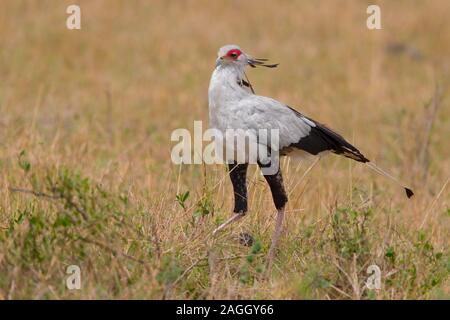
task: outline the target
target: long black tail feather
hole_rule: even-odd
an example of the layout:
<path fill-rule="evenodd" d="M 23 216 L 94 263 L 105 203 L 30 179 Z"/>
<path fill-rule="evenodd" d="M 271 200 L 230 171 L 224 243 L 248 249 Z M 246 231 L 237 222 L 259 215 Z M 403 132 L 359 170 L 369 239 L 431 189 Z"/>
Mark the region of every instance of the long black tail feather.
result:
<path fill-rule="evenodd" d="M 325 151 L 330 151 L 336 154 L 341 155 L 359 162 L 365 163 L 370 168 L 379 174 L 393 181 L 404 189 L 408 198 L 412 197 L 414 193 L 411 189 L 403 184 L 396 178 L 379 167 L 368 159 L 355 147 L 348 142 L 339 134 L 328 128 L 324 125 L 317 122 L 304 116 L 295 110 L 291 108 L 297 115 L 307 119 L 316 125 L 310 129 L 308 136 L 301 138 L 300 141 L 292 145 L 292 146 L 305 151 L 311 154 L 316 155 Z"/>

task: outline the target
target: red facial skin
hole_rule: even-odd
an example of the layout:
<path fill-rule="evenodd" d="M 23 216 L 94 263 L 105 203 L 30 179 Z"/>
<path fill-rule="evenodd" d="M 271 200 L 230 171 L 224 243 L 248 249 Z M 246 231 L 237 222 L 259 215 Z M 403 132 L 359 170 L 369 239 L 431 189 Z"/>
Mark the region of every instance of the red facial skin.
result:
<path fill-rule="evenodd" d="M 233 50 L 229 50 L 225 56 L 226 57 L 233 60 L 237 60 L 242 53 L 239 49 L 231 49 Z"/>

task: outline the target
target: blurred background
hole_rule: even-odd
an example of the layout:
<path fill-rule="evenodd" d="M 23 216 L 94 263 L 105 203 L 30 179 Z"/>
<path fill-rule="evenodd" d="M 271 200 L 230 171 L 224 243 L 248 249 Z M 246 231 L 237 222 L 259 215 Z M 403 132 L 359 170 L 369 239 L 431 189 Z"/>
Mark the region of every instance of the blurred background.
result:
<path fill-rule="evenodd" d="M 328 1 L 122 1 L 116 0 L 76 1 L 81 8 L 81 30 L 68 30 L 66 8 L 74 1 L 56 0 L 37 1 L 5 0 L 0 3 L 0 223 L 6 231 L 26 208 L 30 217 L 40 210 L 53 220 L 62 209 L 30 195 L 12 192 L 11 188 L 40 188 L 46 172 L 64 167 L 103 187 L 113 194 L 125 194 L 137 212 L 143 208 L 154 220 L 142 220 L 139 225 L 151 239 L 159 227 L 160 260 L 149 256 L 152 266 L 136 278 L 145 279 L 136 286 L 112 284 L 105 278 L 101 290 L 96 285 L 69 297 L 220 298 L 349 298 L 328 287 L 314 294 L 304 288 L 312 260 L 295 260 L 295 248 L 289 247 L 309 227 L 320 235 L 319 227 L 336 205 L 357 208 L 370 204 L 382 231 L 395 225 L 413 239 L 424 230 L 435 249 L 447 256 L 450 201 L 448 181 L 450 176 L 450 113 L 448 91 L 450 76 L 450 2 L 445 0 L 360 1 L 356 0 Z M 201 272 L 180 276 L 202 253 L 212 227 L 231 212 L 232 198 L 225 170 L 222 166 L 174 166 L 170 160 L 171 147 L 170 134 L 176 128 L 193 128 L 193 120 L 208 120 L 207 88 L 218 50 L 222 45 L 233 43 L 252 55 L 280 63 L 279 68 L 249 70 L 248 75 L 257 93 L 278 99 L 343 134 L 368 157 L 413 187 L 417 196 L 409 203 L 403 193 L 388 181 L 376 176 L 364 167 L 333 156 L 323 159 L 304 180 L 299 180 L 309 164 L 284 163 L 286 180 L 291 196 L 288 234 L 283 251 L 291 253 L 280 258 L 280 273 L 296 270 L 293 283 L 289 273 L 273 282 L 242 282 L 242 264 L 221 266 L 228 272 L 216 279 Z M 61 252 L 29 260 L 42 273 L 12 266 L 25 258 L 23 240 L 30 234 L 27 226 L 20 236 L 3 235 L 0 239 L 5 253 L 0 255 L 0 298 L 59 298 L 68 296 L 62 285 L 63 270 L 48 274 L 48 266 L 67 265 L 72 260 Z M 267 188 L 256 172 L 250 179 L 251 211 L 242 226 L 247 227 L 265 248 L 269 241 L 274 208 Z M 381 9 L 382 30 L 369 30 L 366 26 L 368 4 L 378 4 Z M 405 282 L 398 282 L 397 289 L 380 297 L 387 298 L 424 297 L 420 284 L 415 284 L 409 292 L 402 291 Z M 235 254 L 247 252 L 230 236 L 226 249 Z M 101 267 L 92 259 L 89 277 L 98 279 Z M 334 283 L 335 287 L 355 298 L 353 287 Z M 382 258 L 390 244 L 381 233 L 387 243 L 379 246 L 375 255 Z M 442 284 L 448 275 L 443 270 L 436 286 L 445 292 L 448 287 Z M 179 195 L 188 192 L 187 208 L 180 207 Z M 115 247 L 130 254 L 129 241 Z M 416 273 L 424 275 L 430 270 L 415 266 Z M 176 273 L 164 281 L 167 268 Z M 148 253 L 137 250 L 137 255 L 144 257 Z"/>

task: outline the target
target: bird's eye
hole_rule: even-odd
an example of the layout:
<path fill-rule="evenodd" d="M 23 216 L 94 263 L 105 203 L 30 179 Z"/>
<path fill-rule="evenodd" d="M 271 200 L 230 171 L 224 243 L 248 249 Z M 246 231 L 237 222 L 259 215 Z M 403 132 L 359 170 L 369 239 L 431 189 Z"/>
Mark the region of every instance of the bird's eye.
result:
<path fill-rule="evenodd" d="M 230 53 L 230 56 L 234 58 L 238 56 L 237 55 L 236 53 Z"/>

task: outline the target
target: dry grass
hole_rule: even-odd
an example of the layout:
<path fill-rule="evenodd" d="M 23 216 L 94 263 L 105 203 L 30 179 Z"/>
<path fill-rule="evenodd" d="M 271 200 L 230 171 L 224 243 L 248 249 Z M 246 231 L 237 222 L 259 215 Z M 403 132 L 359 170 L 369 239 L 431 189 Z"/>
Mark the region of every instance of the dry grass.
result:
<path fill-rule="evenodd" d="M 0 4 L 0 56 L 0 298 L 151 298 L 301 298 L 376 298 L 381 299 L 448 298 L 450 191 L 450 112 L 448 94 L 450 75 L 450 1 L 378 1 L 382 8 L 383 31 L 369 31 L 365 26 L 367 1 L 182 1 L 82 1 L 82 31 L 68 31 L 65 27 L 65 9 L 72 1 L 31 1 L 5 0 Z M 249 52 L 282 63 L 278 69 L 250 71 L 249 75 L 258 93 L 275 97 L 338 130 L 372 159 L 415 187 L 416 196 L 410 201 L 392 184 L 360 165 L 332 156 L 321 161 L 304 180 L 298 181 L 311 163 L 284 163 L 284 176 L 290 193 L 286 229 L 273 273 L 264 272 L 264 261 L 270 241 L 275 212 L 268 189 L 257 171 L 250 173 L 250 212 L 246 218 L 215 240 L 210 237 L 212 229 L 230 214 L 232 202 L 229 182 L 223 166 L 174 166 L 170 160 L 170 132 L 179 127 L 192 128 L 193 120 L 207 120 L 207 87 L 218 47 L 235 42 Z M 383 287 L 378 291 L 363 290 L 367 266 L 376 263 L 382 269 Z M 65 288 L 65 268 L 73 263 L 82 267 L 82 290 L 70 291 Z M 243 230 L 252 234 L 257 241 L 252 248 L 238 246 L 237 235 Z M 50 197 L 10 191 L 14 187 L 48 193 Z M 175 196 L 190 191 L 183 210 Z M 443 96 L 432 102 L 438 85 Z"/>

